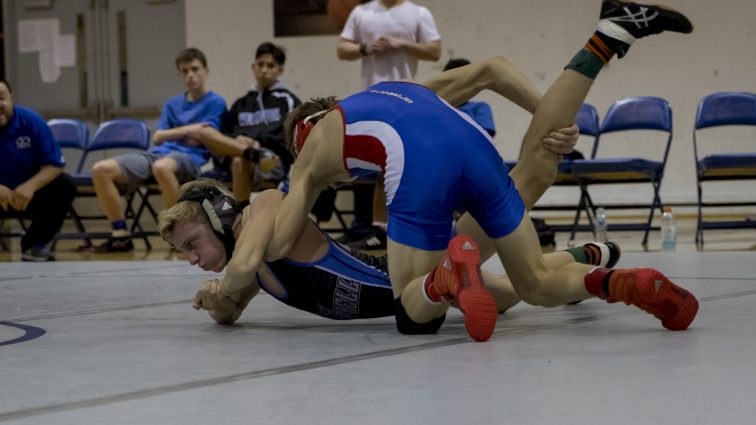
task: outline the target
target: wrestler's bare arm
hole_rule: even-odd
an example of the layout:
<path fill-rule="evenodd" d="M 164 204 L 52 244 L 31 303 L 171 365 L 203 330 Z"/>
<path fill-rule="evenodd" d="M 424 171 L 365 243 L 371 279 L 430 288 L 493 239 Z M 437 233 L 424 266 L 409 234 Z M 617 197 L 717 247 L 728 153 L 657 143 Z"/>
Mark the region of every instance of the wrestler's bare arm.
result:
<path fill-rule="evenodd" d="M 435 91 L 452 105 L 457 105 L 468 100 L 482 90 L 490 89 L 532 113 L 542 98 L 541 94 L 521 71 L 503 57 L 498 56 L 486 61 L 465 66 L 447 71 L 423 84 Z M 510 174 L 519 190 L 527 209 L 531 209 L 535 203 L 554 181 L 556 177 L 559 155 L 571 152 L 577 141 L 579 129 L 575 125 L 558 130 L 554 129 L 543 139 L 526 138 L 517 165 Z"/>
<path fill-rule="evenodd" d="M 491 90 L 516 104 L 529 112 L 533 113 L 542 96 L 542 94 L 523 73 L 504 57 L 497 56 L 485 61 L 472 64 L 446 71 L 421 84 L 434 91 L 442 98 L 452 105 L 457 106 L 468 101 L 483 90 Z"/>
<path fill-rule="evenodd" d="M 266 261 L 274 261 L 283 257 L 288 254 L 308 217 L 308 213 L 312 208 L 322 189 L 327 185 L 346 180 L 349 176 L 343 165 L 343 121 L 339 112 L 334 110 L 325 115 L 314 127 L 292 168 L 290 188 L 288 194 L 284 199 L 277 214 L 272 238 L 266 254 Z"/>
<path fill-rule="evenodd" d="M 243 223 L 242 231 L 237 239 L 235 249 L 232 257 L 228 264 L 222 283 L 222 290 L 224 294 L 238 303 L 242 300 L 242 290 L 252 285 L 257 286 L 255 275 L 264 257 L 273 234 L 273 229 L 278 209 L 281 205 L 282 197 L 280 192 L 273 190 L 261 192 L 250 206 L 247 216 L 247 222 Z"/>

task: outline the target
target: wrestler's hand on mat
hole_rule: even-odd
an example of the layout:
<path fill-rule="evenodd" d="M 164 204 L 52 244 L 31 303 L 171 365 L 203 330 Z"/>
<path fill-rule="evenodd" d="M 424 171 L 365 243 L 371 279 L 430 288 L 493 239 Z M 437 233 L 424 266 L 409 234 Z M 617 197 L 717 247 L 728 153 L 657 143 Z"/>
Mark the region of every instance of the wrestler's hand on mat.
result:
<path fill-rule="evenodd" d="M 214 310 L 208 311 L 208 315 L 218 324 L 233 324 L 241 316 L 242 310 L 236 307 L 235 310 L 231 312 L 219 312 Z"/>
<path fill-rule="evenodd" d="M 552 152 L 559 154 L 567 154 L 573 151 L 579 136 L 579 127 L 574 124 L 571 127 L 563 128 L 555 132 L 552 132 L 546 137 L 542 141 L 544 148 Z"/>
<path fill-rule="evenodd" d="M 192 307 L 197 310 L 202 309 L 209 311 L 213 311 L 219 314 L 227 314 L 235 311 L 237 303 L 225 295 L 221 290 L 221 280 L 217 279 L 213 279 L 204 282 L 195 295 L 192 301 Z"/>

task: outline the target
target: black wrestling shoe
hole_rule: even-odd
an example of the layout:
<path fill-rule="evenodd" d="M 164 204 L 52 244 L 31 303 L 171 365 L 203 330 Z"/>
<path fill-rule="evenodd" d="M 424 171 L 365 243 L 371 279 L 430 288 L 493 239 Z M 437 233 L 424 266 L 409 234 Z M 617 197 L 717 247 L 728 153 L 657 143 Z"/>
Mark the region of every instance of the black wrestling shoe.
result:
<path fill-rule="evenodd" d="M 667 31 L 686 34 L 693 31 L 693 26 L 686 16 L 676 10 L 660 5 L 650 5 L 614 0 L 603 0 L 598 31 L 607 36 L 615 39 L 627 45 L 614 49 L 620 59 L 626 54 L 629 47 L 636 39 Z"/>
<path fill-rule="evenodd" d="M 94 248 L 94 252 L 99 253 L 127 252 L 133 251 L 134 247 L 133 242 L 130 236 L 124 237 L 111 237 L 105 242 L 99 245 Z"/>
<path fill-rule="evenodd" d="M 619 246 L 616 242 L 608 241 L 604 243 L 609 249 L 609 258 L 607 263 L 604 267 L 612 268 L 616 265 L 619 260 L 621 256 L 621 250 Z"/>
<path fill-rule="evenodd" d="M 382 250 L 387 248 L 387 239 L 386 230 L 376 227 L 374 233 L 367 236 L 360 240 L 353 242 L 351 242 L 347 245 L 351 248 L 363 251 L 368 250 Z"/>

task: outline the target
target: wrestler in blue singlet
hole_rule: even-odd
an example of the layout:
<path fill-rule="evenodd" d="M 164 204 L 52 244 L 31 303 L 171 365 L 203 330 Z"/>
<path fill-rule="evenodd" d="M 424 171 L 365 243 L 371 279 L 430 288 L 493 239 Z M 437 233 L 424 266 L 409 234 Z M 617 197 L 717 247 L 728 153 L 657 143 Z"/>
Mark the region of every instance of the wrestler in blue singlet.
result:
<path fill-rule="evenodd" d="M 442 250 L 447 247 L 450 236 L 453 211 L 465 209 L 473 215 L 489 237 L 498 238 L 511 233 L 519 224 L 525 212 L 525 208 L 505 165 L 488 134 L 466 115 L 451 106 L 429 89 L 418 84 L 402 82 L 390 82 L 377 84 L 340 102 L 337 107 L 345 122 L 344 151 L 345 166 L 354 177 L 379 172 L 384 178 L 388 212 L 388 236 L 396 242 L 426 250 Z"/>
<path fill-rule="evenodd" d="M 394 298 L 388 274 L 386 255 L 378 257 L 350 250 L 325 234 L 329 244 L 327 253 L 319 260 L 308 263 L 301 263 L 285 258 L 275 261 L 265 263 L 284 290 L 285 294 L 278 294 L 270 288 L 266 288 L 265 280 L 258 272 L 257 281 L 261 288 L 280 301 L 295 308 L 313 313 L 323 317 L 341 320 L 394 316 Z"/>

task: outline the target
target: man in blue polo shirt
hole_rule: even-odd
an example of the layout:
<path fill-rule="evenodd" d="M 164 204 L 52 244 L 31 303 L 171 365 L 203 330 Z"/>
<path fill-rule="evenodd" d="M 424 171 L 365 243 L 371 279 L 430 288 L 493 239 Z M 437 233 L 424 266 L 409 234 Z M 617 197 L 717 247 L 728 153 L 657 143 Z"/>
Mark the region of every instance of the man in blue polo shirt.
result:
<path fill-rule="evenodd" d="M 32 221 L 21 241 L 22 259 L 26 261 L 52 261 L 55 257 L 46 247 L 59 230 L 76 194 L 76 186 L 68 176 L 63 173 L 64 161 L 60 148 L 46 122 L 36 113 L 26 108 L 14 104 L 10 85 L 4 80 L 0 80 L 0 218 L 23 217 Z"/>
<path fill-rule="evenodd" d="M 200 167 L 209 160 L 209 153 L 201 138 L 202 129 L 208 126 L 219 129 L 222 115 L 226 112 L 226 101 L 219 95 L 207 89 L 205 84 L 208 76 L 208 67 L 205 55 L 197 48 L 188 48 L 181 51 L 174 62 L 186 89 L 182 94 L 169 98 L 165 104 L 152 139 L 154 146 L 146 152 L 122 155 L 95 163 L 93 167 L 93 182 L 100 206 L 111 223 L 112 235 L 105 243 L 95 248 L 95 252 L 124 252 L 133 250 L 133 244 L 126 223 L 120 195 L 133 192 L 146 180 L 153 176 L 161 191 L 165 208 L 169 208 L 175 204 L 180 184 L 193 180 L 200 175 Z"/>

